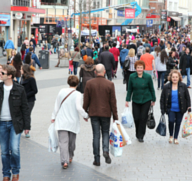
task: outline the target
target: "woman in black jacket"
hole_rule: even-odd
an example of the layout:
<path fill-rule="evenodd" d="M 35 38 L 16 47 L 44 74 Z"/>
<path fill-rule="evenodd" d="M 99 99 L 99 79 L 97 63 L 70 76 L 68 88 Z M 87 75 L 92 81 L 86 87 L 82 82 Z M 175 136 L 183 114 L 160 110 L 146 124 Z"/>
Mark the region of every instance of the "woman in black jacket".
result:
<path fill-rule="evenodd" d="M 171 70 L 176 69 L 178 69 L 178 62 L 175 58 L 175 52 L 173 51 L 172 50 L 169 54 L 169 56 L 167 64 L 167 70 L 165 75 L 165 79 L 164 83 L 167 83 L 169 74 L 171 71 Z"/>
<path fill-rule="evenodd" d="M 168 114 L 169 122 L 169 132 L 170 134 L 169 143 L 173 143 L 173 130 L 174 132 L 174 142 L 175 144 L 179 144 L 178 140 L 178 136 L 182 119 L 184 114 L 188 109 L 188 112 L 192 111 L 191 110 L 191 102 L 189 93 L 187 87 L 184 83 L 180 82 L 182 81 L 182 75 L 177 71 L 179 70 L 172 70 L 170 74 L 169 75 L 168 80 L 171 82 L 166 85 L 165 85 L 161 94 L 160 104 L 162 116 L 164 113 Z"/>
<path fill-rule="evenodd" d="M 33 74 L 32 70 L 31 70 L 29 65 L 27 64 L 26 64 L 21 67 L 21 72 L 22 76 L 21 85 L 23 85 L 24 86 L 28 101 L 28 103 L 30 114 L 31 115 L 32 110 L 34 106 L 36 98 L 35 97 L 35 93 L 36 95 L 38 91 L 37 88 L 36 81 Z M 29 138 L 30 137 L 29 132 L 27 135 L 26 133 L 26 138 Z"/>

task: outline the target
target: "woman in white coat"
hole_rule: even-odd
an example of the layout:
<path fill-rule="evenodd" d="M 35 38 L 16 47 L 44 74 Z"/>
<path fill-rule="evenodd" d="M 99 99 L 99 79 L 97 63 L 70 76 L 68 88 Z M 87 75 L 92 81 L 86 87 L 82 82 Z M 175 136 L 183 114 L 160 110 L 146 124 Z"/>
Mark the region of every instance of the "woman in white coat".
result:
<path fill-rule="evenodd" d="M 56 100 L 54 110 L 52 114 L 52 118 L 51 122 L 54 123 L 55 121 L 55 128 L 58 132 L 59 143 L 60 153 L 60 157 L 62 166 L 65 170 L 67 168 L 69 163 L 71 163 L 74 155 L 76 136 L 76 134 L 78 134 L 80 130 L 80 122 L 79 113 L 87 122 L 88 116 L 88 115 L 84 110 L 82 107 L 82 94 L 76 90 L 79 80 L 76 76 L 71 75 L 68 79 L 69 88 L 63 88 L 59 93 Z"/>

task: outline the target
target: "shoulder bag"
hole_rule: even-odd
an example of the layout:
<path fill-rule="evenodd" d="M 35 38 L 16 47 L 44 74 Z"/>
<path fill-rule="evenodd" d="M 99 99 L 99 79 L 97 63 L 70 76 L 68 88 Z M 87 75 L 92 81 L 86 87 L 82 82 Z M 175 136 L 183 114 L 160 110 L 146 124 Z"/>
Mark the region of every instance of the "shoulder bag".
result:
<path fill-rule="evenodd" d="M 147 127 L 150 129 L 154 129 L 156 125 L 155 119 L 153 113 L 153 106 L 151 106 L 148 114 Z"/>
<path fill-rule="evenodd" d="M 128 56 L 125 58 L 125 61 L 123 65 L 123 68 L 127 70 L 128 69 L 130 68 L 130 60 Z"/>
<path fill-rule="evenodd" d="M 69 63 L 71 65 L 73 65 L 73 60 L 75 58 L 78 52 L 77 52 L 73 58 L 73 59 L 70 60 Z"/>
<path fill-rule="evenodd" d="M 80 77 L 79 83 L 76 90 L 82 93 L 83 93 L 83 88 L 82 77 Z"/>

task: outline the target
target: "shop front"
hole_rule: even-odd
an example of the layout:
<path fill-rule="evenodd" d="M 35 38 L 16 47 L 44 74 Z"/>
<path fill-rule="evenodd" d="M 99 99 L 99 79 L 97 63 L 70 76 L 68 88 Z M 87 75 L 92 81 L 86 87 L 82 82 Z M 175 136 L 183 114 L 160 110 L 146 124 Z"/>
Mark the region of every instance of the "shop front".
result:
<path fill-rule="evenodd" d="M 168 28 L 173 27 L 171 26 L 176 27 L 180 26 L 181 20 L 180 16 L 179 18 L 179 13 L 177 12 L 168 12 L 168 19 L 171 21 L 168 21 Z"/>

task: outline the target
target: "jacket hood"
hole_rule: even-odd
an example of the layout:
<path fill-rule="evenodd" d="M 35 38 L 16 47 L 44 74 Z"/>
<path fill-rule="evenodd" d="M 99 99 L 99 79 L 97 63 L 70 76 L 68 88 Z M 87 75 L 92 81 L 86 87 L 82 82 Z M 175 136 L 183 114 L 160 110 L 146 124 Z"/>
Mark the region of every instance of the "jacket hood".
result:
<path fill-rule="evenodd" d="M 141 45 L 140 44 L 139 49 L 144 49 L 144 47 L 145 46 Z"/>
<path fill-rule="evenodd" d="M 128 49 L 124 49 L 120 51 L 123 53 L 127 53 Z"/>

